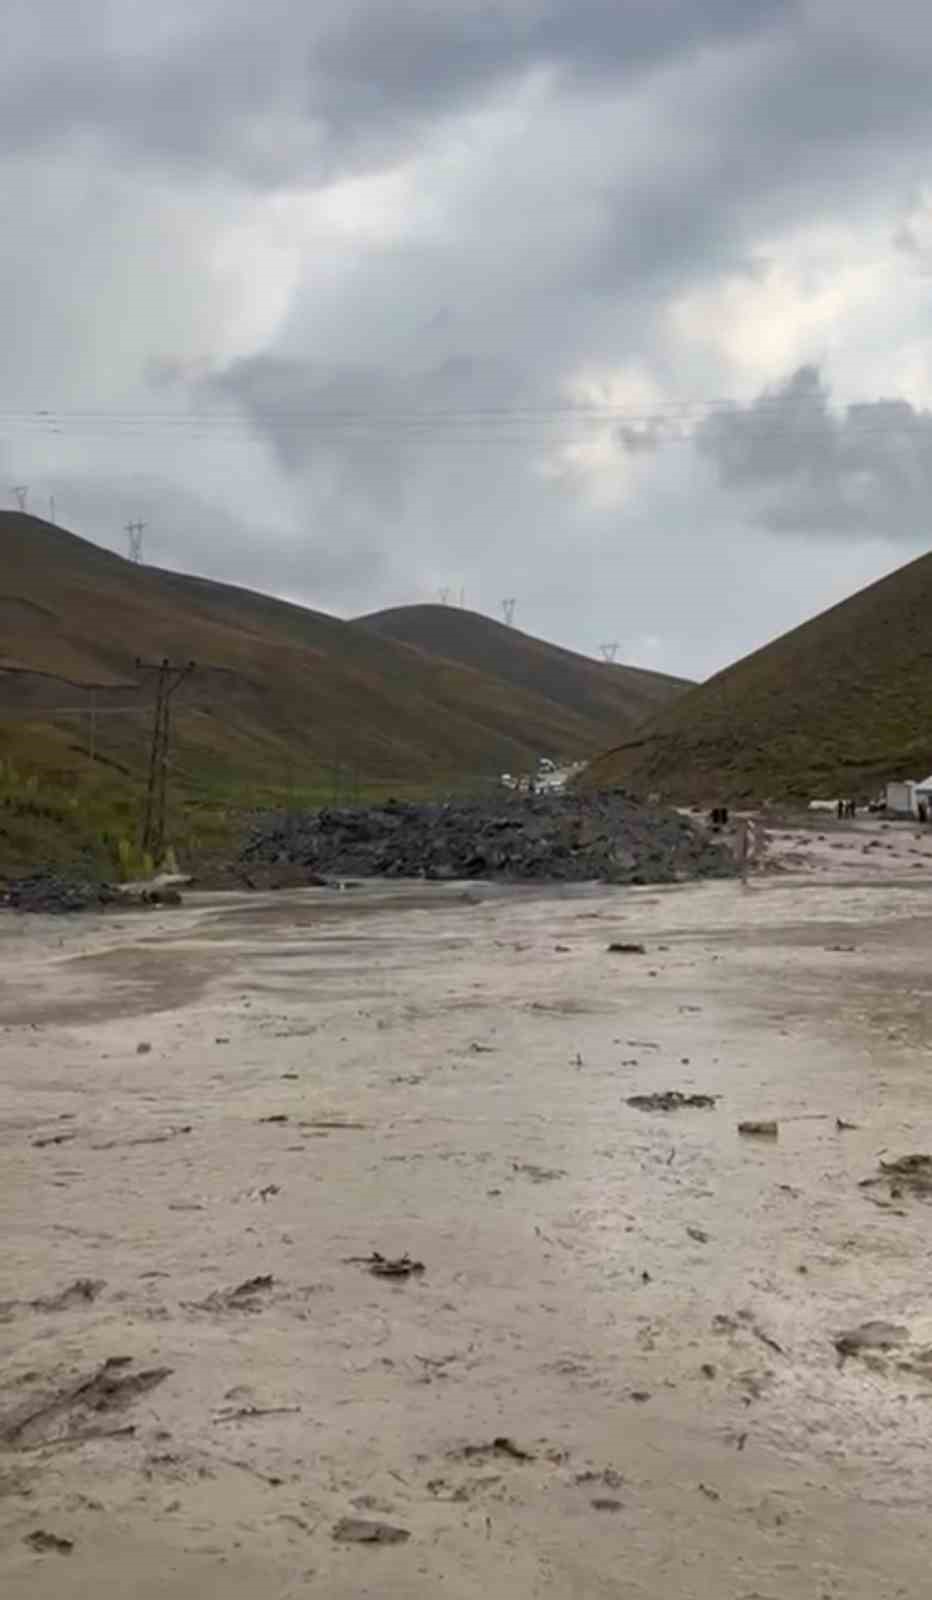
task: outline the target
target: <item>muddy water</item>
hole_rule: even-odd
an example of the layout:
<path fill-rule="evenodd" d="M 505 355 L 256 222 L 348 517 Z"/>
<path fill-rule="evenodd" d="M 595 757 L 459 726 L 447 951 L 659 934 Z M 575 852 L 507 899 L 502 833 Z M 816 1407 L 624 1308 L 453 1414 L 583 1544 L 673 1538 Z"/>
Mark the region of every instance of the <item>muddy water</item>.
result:
<path fill-rule="evenodd" d="M 583 1595 L 680 1600 L 872 1600 L 928 1594 L 928 1440 L 932 1387 L 928 1204 L 859 1185 L 886 1155 L 932 1148 L 932 906 L 926 881 L 835 881 L 822 876 L 656 890 L 499 891 L 449 886 L 196 898 L 180 912 L 60 921 L 0 921 L 0 1202 L 5 1222 L 0 1274 L 0 1423 L 54 1403 L 45 1443 L 0 1445 L 0 1569 L 5 1597 L 229 1595 L 426 1597 Z M 119 1372 L 171 1368 L 169 1375 L 105 1422 L 134 1430 L 91 1439 L 73 1387 L 113 1356 L 133 1357 Z M 907 1329 L 905 1345 L 840 1361 L 832 1340 L 841 1330 L 878 1317 Z M 343 1517 L 380 1521 L 409 1532 L 405 1543 L 344 1545 L 331 1535 Z M 646 1114 L 626 1097 L 671 1088 L 717 1096 L 714 1108 Z M 425 1263 L 410 1279 L 375 1278 L 361 1260 L 375 1250 Z M 54 1310 L 41 1305 L 79 1277 L 104 1285 Z M 777 1142 L 739 1137 L 744 1118 L 777 1118 Z M 25 1540 L 39 1529 L 73 1543 L 70 1553 L 34 1550 Z M 269 1275 L 273 1281 L 226 1302 L 217 1292 Z M 608 954 L 611 941 L 645 944 L 645 955 Z M 530 1459 L 491 1446 L 506 1436 Z"/>

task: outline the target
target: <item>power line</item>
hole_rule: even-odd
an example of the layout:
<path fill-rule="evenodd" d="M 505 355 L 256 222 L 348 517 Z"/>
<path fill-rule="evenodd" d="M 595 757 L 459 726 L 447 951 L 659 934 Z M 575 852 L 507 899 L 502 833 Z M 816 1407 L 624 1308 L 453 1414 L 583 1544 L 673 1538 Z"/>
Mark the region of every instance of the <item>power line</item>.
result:
<path fill-rule="evenodd" d="M 794 413 L 783 394 L 761 395 L 748 404 L 723 397 L 664 400 L 646 410 L 608 404 L 563 403 L 549 406 L 510 405 L 469 408 L 370 407 L 366 408 L 290 407 L 264 407 L 249 411 L 54 410 L 0 412 L 0 425 L 22 424 L 45 433 L 62 430 L 116 432 L 132 429 L 174 431 L 237 428 L 263 423 L 280 427 L 324 426 L 338 430 L 359 426 L 436 432 L 459 427 L 585 423 L 615 423 L 645 430 L 644 443 L 652 442 L 654 430 L 697 427 L 712 417 L 735 415 L 745 427 L 782 418 L 793 431 L 830 425 L 843 417 L 860 432 L 888 431 L 897 424 L 895 415 L 871 419 L 858 413 L 863 409 L 871 412 L 879 402 L 848 403 L 839 414 L 808 408 L 812 414 Z M 907 427 L 928 417 L 930 413 L 910 410 L 901 420 Z"/>

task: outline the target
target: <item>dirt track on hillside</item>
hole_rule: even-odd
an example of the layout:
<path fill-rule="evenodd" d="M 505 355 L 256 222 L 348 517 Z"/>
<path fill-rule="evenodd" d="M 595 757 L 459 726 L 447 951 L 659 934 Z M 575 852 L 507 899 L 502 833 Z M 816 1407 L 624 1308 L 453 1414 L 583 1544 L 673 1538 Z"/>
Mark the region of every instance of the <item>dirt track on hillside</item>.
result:
<path fill-rule="evenodd" d="M 920 1600 L 930 1572 L 927 1473 L 932 1334 L 928 1278 L 929 1201 L 872 1184 L 881 1158 L 932 1148 L 932 874 L 831 882 L 825 874 L 658 889 L 511 891 L 441 885 L 196 898 L 181 910 L 80 919 L 0 919 L 0 1205 L 6 1218 L 0 1272 L 0 1573 L 5 1600 L 320 1596 L 418 1600 L 580 1595 L 642 1600 Z M 896 1347 L 840 1357 L 836 1336 L 872 1319 L 906 1330 Z M 650 1114 L 627 1098 L 669 1089 L 718 1097 L 712 1107 Z M 371 1253 L 423 1263 L 424 1271 L 389 1278 L 371 1272 Z M 778 1118 L 777 1141 L 739 1137 L 738 1121 Z M 374 1545 L 360 1521 L 399 1530 Z M 608 953 L 609 943 L 644 944 L 645 954 Z"/>

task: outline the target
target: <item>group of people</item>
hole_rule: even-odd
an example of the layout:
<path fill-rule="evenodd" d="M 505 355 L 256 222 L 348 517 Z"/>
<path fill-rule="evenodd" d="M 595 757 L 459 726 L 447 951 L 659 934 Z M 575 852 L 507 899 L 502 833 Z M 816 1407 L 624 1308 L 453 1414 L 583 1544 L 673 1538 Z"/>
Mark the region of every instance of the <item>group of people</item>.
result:
<path fill-rule="evenodd" d="M 852 799 L 839 799 L 837 803 L 837 816 L 839 820 L 846 819 L 854 819 L 856 815 L 856 802 Z"/>

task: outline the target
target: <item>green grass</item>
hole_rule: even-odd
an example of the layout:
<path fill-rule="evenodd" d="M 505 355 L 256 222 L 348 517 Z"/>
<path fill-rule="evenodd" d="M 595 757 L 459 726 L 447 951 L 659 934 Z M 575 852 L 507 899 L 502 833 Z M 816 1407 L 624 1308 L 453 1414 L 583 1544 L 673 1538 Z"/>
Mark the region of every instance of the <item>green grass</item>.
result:
<path fill-rule="evenodd" d="M 124 880 L 145 875 L 160 864 L 144 857 L 140 846 L 147 788 L 139 775 L 127 776 L 80 758 L 80 751 L 61 752 L 61 766 L 49 766 L 47 744 L 29 726 L 16 729 L 16 754 L 11 754 L 9 729 L 0 732 L 0 877 L 40 866 L 77 867 L 95 876 Z M 166 842 L 182 871 L 196 870 L 200 863 L 233 860 L 256 812 L 378 805 L 390 799 L 421 801 L 467 793 L 488 792 L 491 780 L 472 780 L 453 774 L 429 783 L 366 777 L 355 769 L 333 763 L 297 777 L 290 773 L 264 782 L 239 778 L 222 763 L 177 776 L 169 788 L 166 811 Z M 45 758 L 40 765 L 35 758 L 38 749 Z"/>

